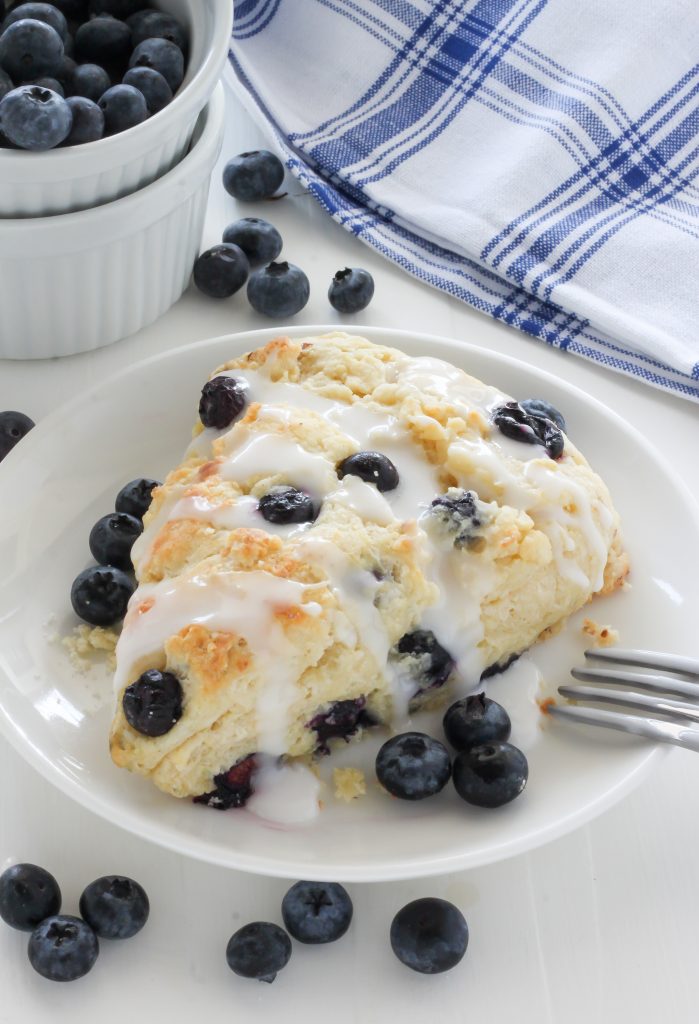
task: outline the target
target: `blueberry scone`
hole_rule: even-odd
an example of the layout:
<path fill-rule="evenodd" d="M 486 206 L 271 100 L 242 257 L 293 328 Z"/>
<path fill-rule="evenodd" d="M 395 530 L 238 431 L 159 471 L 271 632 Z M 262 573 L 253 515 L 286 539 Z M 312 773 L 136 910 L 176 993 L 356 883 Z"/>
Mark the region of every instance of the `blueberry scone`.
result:
<path fill-rule="evenodd" d="M 202 390 L 196 433 L 183 461 L 157 490 L 132 555 L 139 585 L 131 600 L 117 649 L 116 710 L 110 738 L 115 764 L 150 777 L 158 787 L 178 797 L 194 797 L 218 807 L 241 805 L 253 787 L 256 757 L 300 758 L 327 751 L 336 737 L 346 738 L 375 723 L 397 726 L 413 708 L 474 687 L 483 674 L 503 666 L 593 597 L 619 587 L 628 571 L 615 512 L 606 486 L 563 432 L 559 414 L 543 402 L 518 402 L 437 358 L 415 358 L 343 333 L 303 339 L 280 338 L 219 368 Z"/>

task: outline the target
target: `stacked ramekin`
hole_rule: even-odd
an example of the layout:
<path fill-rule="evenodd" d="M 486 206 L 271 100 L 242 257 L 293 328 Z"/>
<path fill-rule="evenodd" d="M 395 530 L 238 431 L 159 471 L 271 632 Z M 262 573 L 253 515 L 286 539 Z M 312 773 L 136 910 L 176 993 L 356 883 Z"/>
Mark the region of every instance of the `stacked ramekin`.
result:
<path fill-rule="evenodd" d="M 190 52 L 186 77 L 172 102 L 157 114 L 128 131 L 85 145 L 41 153 L 0 150 L 0 358 L 35 359 L 75 354 L 104 346 L 135 332 L 160 316 L 179 298 L 186 287 L 200 245 L 211 173 L 220 152 L 224 125 L 224 97 L 219 78 L 227 56 L 232 20 L 231 0 L 157 0 L 153 5 L 174 14 L 189 28 Z"/>

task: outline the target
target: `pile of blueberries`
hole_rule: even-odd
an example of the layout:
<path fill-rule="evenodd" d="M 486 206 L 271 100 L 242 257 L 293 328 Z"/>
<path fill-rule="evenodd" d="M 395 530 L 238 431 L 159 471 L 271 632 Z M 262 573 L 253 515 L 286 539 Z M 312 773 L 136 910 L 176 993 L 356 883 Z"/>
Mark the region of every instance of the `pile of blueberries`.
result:
<path fill-rule="evenodd" d="M 80 917 L 60 913 L 62 897 L 58 882 L 48 871 L 34 864 L 22 863 L 11 866 L 0 875 L 0 918 L 13 928 L 30 933 L 27 956 L 33 968 L 48 980 L 62 982 L 73 981 L 87 974 L 93 967 L 99 954 L 99 939 L 125 939 L 136 935 L 146 923 L 150 910 L 148 897 L 141 885 L 128 877 L 116 875 L 102 876 L 91 883 L 84 889 L 79 902 Z"/>
<path fill-rule="evenodd" d="M 18 2 L 5 14 L 5 0 L 0 0 L 0 17 L 5 16 L 0 27 L 0 144 L 13 148 L 38 151 L 87 143 L 127 130 L 162 110 L 172 99 L 184 78 L 189 39 L 184 25 L 172 15 L 146 6 L 145 0 L 53 0 L 49 2 Z"/>
<path fill-rule="evenodd" d="M 193 279 L 197 288 L 209 297 L 221 299 L 231 297 L 247 283 L 247 299 L 256 311 L 269 317 L 282 318 L 293 316 L 306 306 L 311 291 L 308 277 L 301 268 L 286 261 L 275 262 L 282 249 L 283 239 L 275 226 L 263 218 L 247 217 L 233 222 L 224 231 L 221 243 L 210 248 L 199 256 L 194 266 Z M 243 203 L 282 197 L 276 195 L 284 180 L 284 167 L 280 160 L 268 150 L 241 153 L 227 162 L 223 174 L 223 184 L 228 193 Z M 334 309 L 345 314 L 357 313 L 367 307 L 374 294 L 374 282 L 370 273 L 364 269 L 346 267 L 335 274 L 329 286 L 328 298 Z"/>

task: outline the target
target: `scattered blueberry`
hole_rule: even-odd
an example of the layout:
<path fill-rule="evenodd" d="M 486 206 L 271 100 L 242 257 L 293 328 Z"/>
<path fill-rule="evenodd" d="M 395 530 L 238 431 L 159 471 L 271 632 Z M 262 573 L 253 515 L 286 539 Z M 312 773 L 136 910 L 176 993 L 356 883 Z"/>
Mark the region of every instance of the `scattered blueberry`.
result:
<path fill-rule="evenodd" d="M 423 733 L 409 732 L 392 737 L 384 743 L 376 756 L 376 772 L 379 782 L 391 795 L 408 800 L 419 800 L 434 795 L 442 790 L 451 776 L 451 765 L 448 751 L 442 743 Z"/>
<path fill-rule="evenodd" d="M 429 512 L 431 517 L 447 533 L 455 548 L 477 550 L 484 542 L 479 532 L 484 523 L 487 514 L 483 508 L 475 492 L 451 487 L 446 493 L 431 501 Z"/>
<path fill-rule="evenodd" d="M 44 869 L 32 864 L 22 863 L 11 866 L 0 875 L 0 917 L 7 924 L 19 930 L 30 931 L 46 918 L 58 914 L 61 904 L 61 893 L 56 879 Z"/>
<path fill-rule="evenodd" d="M 104 114 L 106 134 L 111 135 L 124 131 L 148 119 L 149 113 L 145 98 L 139 90 L 130 85 L 119 84 L 108 89 L 99 99 L 99 106 Z"/>
<path fill-rule="evenodd" d="M 127 722 L 138 732 L 149 737 L 159 737 L 169 732 L 182 716 L 183 691 L 179 680 L 172 673 L 151 669 L 141 674 L 137 680 L 125 689 L 122 704 Z"/>
<path fill-rule="evenodd" d="M 317 518 L 318 510 L 311 497 L 307 493 L 290 486 L 280 485 L 274 487 L 259 500 L 258 510 L 266 521 L 277 524 L 284 524 L 310 522 Z"/>
<path fill-rule="evenodd" d="M 551 420 L 563 431 L 567 432 L 565 417 L 550 403 L 541 399 L 525 399 L 518 404 L 529 414 Z"/>
<path fill-rule="evenodd" d="M 111 79 L 107 72 L 99 64 L 85 63 L 76 66 L 71 83 L 71 91 L 73 95 L 83 96 L 97 103 L 101 97 L 111 86 Z"/>
<path fill-rule="evenodd" d="M 382 453 L 374 451 L 360 451 L 347 457 L 337 465 L 337 475 L 341 480 L 347 475 L 359 476 L 364 481 L 375 485 L 379 491 L 384 492 L 395 489 L 399 482 L 399 474 L 394 464 Z"/>
<path fill-rule="evenodd" d="M 282 915 L 285 926 L 290 935 L 298 941 L 308 944 L 323 944 L 335 941 L 343 936 L 349 928 L 353 914 L 352 902 L 345 888 L 338 883 L 299 881 L 288 890 L 282 901 Z"/>
<path fill-rule="evenodd" d="M 0 64 L 15 83 L 25 82 L 46 75 L 54 75 L 60 67 L 64 51 L 62 40 L 56 30 L 44 22 L 31 19 L 24 19 L 10 25 L 0 36 Z"/>
<path fill-rule="evenodd" d="M 127 71 L 123 79 L 123 84 L 131 85 L 143 93 L 150 115 L 156 114 L 171 102 L 173 95 L 172 91 L 166 80 L 159 72 L 147 67 L 137 67 Z"/>
<path fill-rule="evenodd" d="M 120 63 L 127 60 L 131 52 L 131 31 L 125 22 L 107 15 L 99 15 L 80 25 L 75 34 L 75 49 L 76 57 L 79 62 L 88 62 L 102 65 Z"/>
<path fill-rule="evenodd" d="M 468 947 L 469 933 L 467 923 L 461 912 L 453 904 L 438 898 L 422 898 L 409 903 L 396 914 L 390 927 L 390 942 L 396 957 L 405 965 L 418 973 L 427 974 L 437 974 L 449 970 L 461 961 Z"/>
<path fill-rule="evenodd" d="M 60 82 L 63 87 L 64 93 L 72 94 L 73 78 L 77 65 L 75 61 L 69 56 L 64 54 L 60 67 L 55 73 L 56 79 Z"/>
<path fill-rule="evenodd" d="M 251 267 L 256 267 L 264 265 L 276 259 L 282 248 L 282 237 L 274 226 L 266 220 L 260 218 L 248 217 L 235 221 L 226 228 L 223 235 L 223 242 L 235 244 L 241 248 L 248 258 Z"/>
<path fill-rule="evenodd" d="M 22 149 L 37 151 L 41 151 L 53 148 L 63 142 L 70 132 L 72 125 L 72 116 L 69 106 L 61 96 L 49 90 L 33 85 L 25 85 L 11 91 L 0 100 L 0 129 L 10 142 Z"/>
<path fill-rule="evenodd" d="M 272 262 L 252 274 L 248 283 L 247 296 L 250 303 L 257 312 L 270 317 L 281 318 L 296 315 L 307 303 L 311 292 L 307 276 L 300 268 L 287 262 Z"/>
<path fill-rule="evenodd" d="M 284 166 L 274 154 L 265 150 L 240 153 L 226 163 L 223 173 L 223 184 L 227 192 L 235 198 L 242 201 L 256 201 L 269 198 L 277 192 L 284 179 Z"/>
<path fill-rule="evenodd" d="M 374 282 L 370 273 L 362 268 L 346 268 L 336 273 L 329 288 L 328 297 L 330 303 L 339 313 L 348 314 L 359 312 L 368 306 L 374 294 Z"/>
<path fill-rule="evenodd" d="M 174 17 L 168 13 L 150 9 L 137 12 L 127 19 L 128 23 L 132 30 L 132 45 L 135 47 L 145 40 L 151 38 L 162 38 L 175 44 L 185 53 L 188 48 L 188 38 L 184 26 Z"/>
<path fill-rule="evenodd" d="M 250 267 L 247 256 L 237 245 L 221 243 L 207 250 L 200 255 L 194 264 L 193 279 L 198 289 L 211 298 L 228 298 L 240 289 L 248 279 Z"/>
<path fill-rule="evenodd" d="M 0 101 L 8 92 L 13 91 L 14 85 L 11 79 L 4 70 L 0 69 Z"/>
<path fill-rule="evenodd" d="M 12 449 L 36 424 L 29 417 L 22 413 L 14 411 L 0 412 L 0 461 L 5 458 Z"/>
<path fill-rule="evenodd" d="M 64 14 L 52 4 L 40 2 L 27 2 L 14 7 L 5 18 L 0 29 L 0 35 L 10 25 L 23 19 L 31 19 L 43 22 L 51 26 L 58 34 L 61 39 L 65 40 L 68 30 L 67 22 Z"/>
<path fill-rule="evenodd" d="M 521 750 L 507 742 L 492 742 L 460 752 L 455 759 L 453 769 L 453 779 L 455 788 L 460 797 L 468 803 L 482 807 L 492 808 L 501 806 L 513 800 L 524 790 L 528 777 L 528 762 Z"/>
<path fill-rule="evenodd" d="M 224 429 L 232 424 L 241 414 L 247 403 L 247 388 L 245 383 L 233 377 L 220 375 L 207 382 L 202 389 L 199 407 L 199 416 L 204 427 L 218 429 Z"/>
<path fill-rule="evenodd" d="M 403 636 L 396 646 L 395 650 L 399 658 L 408 656 L 412 660 L 409 666 L 409 670 L 419 685 L 415 697 L 427 690 L 440 687 L 446 682 L 455 666 L 454 660 L 447 650 L 441 646 L 431 630 L 416 630 Z"/>
<path fill-rule="evenodd" d="M 133 15 L 144 6 L 143 0 L 89 0 L 89 13 L 91 16 L 104 14 L 114 16 L 112 17 L 124 20 Z"/>
<path fill-rule="evenodd" d="M 71 593 L 71 603 L 76 614 L 86 622 L 92 625 L 105 627 L 114 625 L 123 619 L 127 609 L 128 602 L 135 589 L 135 585 L 130 577 L 120 569 L 107 566 L 92 566 L 80 573 L 72 584 Z"/>
<path fill-rule="evenodd" d="M 89 536 L 90 551 L 97 562 L 106 566 L 114 566 L 125 571 L 131 570 L 132 566 L 130 554 L 133 544 L 144 528 L 139 518 L 123 513 L 114 512 L 102 517 L 93 527 Z"/>
<path fill-rule="evenodd" d="M 551 420 L 529 413 L 517 402 L 509 402 L 493 410 L 493 422 L 504 435 L 514 440 L 526 443 L 543 445 L 551 459 L 557 459 L 563 452 L 565 443 L 560 428 Z"/>
<path fill-rule="evenodd" d="M 157 481 L 146 478 L 139 478 L 129 482 L 119 491 L 115 503 L 116 512 L 126 513 L 142 520 L 151 503 L 153 490 L 161 484 Z"/>
<path fill-rule="evenodd" d="M 342 738 L 347 742 L 357 733 L 360 728 L 370 727 L 378 724 L 375 718 L 366 710 L 366 697 L 362 696 L 358 698 L 336 701 L 331 703 L 326 711 L 318 713 L 307 723 L 307 727 L 316 732 L 318 743 L 315 752 L 323 754 L 330 754 L 328 740 L 335 738 Z"/>
<path fill-rule="evenodd" d="M 70 133 L 64 142 L 65 146 L 71 146 L 99 140 L 103 137 L 105 121 L 102 111 L 94 101 L 82 96 L 72 96 L 66 101 L 71 111 L 72 117 L 72 127 Z"/>
<path fill-rule="evenodd" d="M 149 917 L 149 901 L 146 893 L 140 884 L 127 877 L 116 875 L 99 877 L 87 886 L 80 897 L 79 907 L 81 916 L 100 938 L 113 939 L 123 939 L 132 937 L 142 929 Z"/>
<path fill-rule="evenodd" d="M 182 83 L 184 76 L 184 56 L 182 50 L 174 43 L 162 38 L 148 38 L 136 46 L 129 61 L 129 67 L 149 67 L 163 75 L 174 94 Z"/>
<path fill-rule="evenodd" d="M 66 915 L 56 915 L 43 920 L 31 934 L 28 947 L 28 957 L 33 968 L 41 975 L 51 981 L 66 982 L 76 980 L 89 972 L 96 962 L 99 952 L 99 942 L 94 932 L 86 922 L 77 917 Z"/>
<path fill-rule="evenodd" d="M 215 788 L 211 791 L 194 798 L 193 802 L 219 810 L 244 807 L 254 790 L 252 781 L 256 768 L 255 754 L 251 754 L 240 760 L 228 770 L 215 776 L 213 780 Z"/>
<path fill-rule="evenodd" d="M 226 951 L 226 958 L 228 965 L 233 972 L 240 976 L 270 983 L 274 981 L 278 972 L 288 963 L 291 955 L 291 942 L 285 931 L 276 924 L 265 922 L 253 922 L 239 929 L 229 940 Z"/>
<path fill-rule="evenodd" d="M 65 91 L 61 83 L 55 78 L 47 76 L 44 76 L 26 84 L 31 85 L 54 92 L 62 98 L 65 96 Z"/>
<path fill-rule="evenodd" d="M 454 703 L 446 712 L 443 719 L 443 725 L 446 737 L 452 746 L 459 751 L 465 750 L 488 743 L 508 741 L 511 730 L 510 717 L 502 706 L 489 698 L 483 692 L 465 698 Z"/>

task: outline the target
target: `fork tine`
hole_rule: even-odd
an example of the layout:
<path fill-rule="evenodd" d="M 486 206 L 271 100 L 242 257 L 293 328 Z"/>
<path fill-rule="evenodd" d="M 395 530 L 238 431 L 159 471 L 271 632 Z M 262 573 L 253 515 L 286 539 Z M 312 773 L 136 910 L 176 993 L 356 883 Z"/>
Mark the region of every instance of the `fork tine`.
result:
<path fill-rule="evenodd" d="M 659 669 L 663 671 L 678 673 L 691 676 L 699 679 L 699 659 L 641 650 L 610 648 L 606 649 L 596 648 L 584 651 L 586 658 L 592 658 L 615 663 L 623 663 L 635 666 Z"/>
<path fill-rule="evenodd" d="M 558 690 L 561 695 L 577 701 L 587 701 L 614 704 L 642 711 L 659 713 L 683 721 L 691 721 L 699 723 L 699 707 L 687 703 L 666 698 L 653 697 L 631 691 L 620 691 L 595 687 L 562 685 Z"/>
<path fill-rule="evenodd" d="M 601 709 L 571 706 L 563 706 L 555 704 L 547 707 L 547 713 L 560 718 L 634 734 L 658 741 L 669 742 L 699 752 L 699 730 L 674 723 Z"/>
<path fill-rule="evenodd" d="M 685 697 L 699 702 L 699 684 L 672 678 L 668 676 L 591 668 L 576 668 L 571 670 L 571 675 L 579 681 L 618 683 L 625 685 L 632 685 L 648 691 Z"/>

